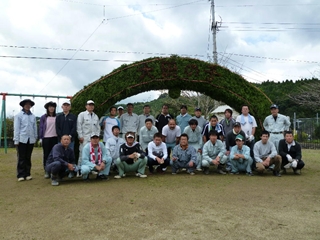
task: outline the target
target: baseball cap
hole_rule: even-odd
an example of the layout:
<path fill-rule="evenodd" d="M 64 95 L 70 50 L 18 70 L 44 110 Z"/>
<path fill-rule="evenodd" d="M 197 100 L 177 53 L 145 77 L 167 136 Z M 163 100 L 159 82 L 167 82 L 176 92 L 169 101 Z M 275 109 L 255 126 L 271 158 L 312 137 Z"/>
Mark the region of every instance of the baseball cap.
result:
<path fill-rule="evenodd" d="M 99 137 L 99 133 L 92 133 L 90 137 L 92 138 L 95 137 Z"/>
<path fill-rule="evenodd" d="M 241 123 L 239 122 L 235 122 L 233 126 L 236 127 L 237 126 L 241 126 Z"/>
<path fill-rule="evenodd" d="M 120 106 L 116 109 L 118 110 L 123 109 L 121 110 L 125 109 L 121 106 Z"/>
<path fill-rule="evenodd" d="M 243 141 L 243 136 L 240 134 L 238 134 L 235 139 L 235 140 L 239 140 Z"/>
<path fill-rule="evenodd" d="M 272 104 L 270 107 L 270 109 L 274 108 L 278 109 L 278 106 L 276 104 Z"/>
<path fill-rule="evenodd" d="M 88 100 L 87 103 L 87 105 L 92 104 L 94 105 L 95 104 L 93 100 Z"/>
<path fill-rule="evenodd" d="M 62 102 L 62 105 L 69 104 L 67 105 L 71 105 L 70 100 L 66 100 Z"/>
<path fill-rule="evenodd" d="M 132 137 L 130 138 L 134 138 L 135 137 L 131 134 L 129 134 L 128 133 L 127 138 Z"/>
<path fill-rule="evenodd" d="M 196 109 L 195 107 L 195 111 L 201 111 L 201 108 L 197 107 Z"/>

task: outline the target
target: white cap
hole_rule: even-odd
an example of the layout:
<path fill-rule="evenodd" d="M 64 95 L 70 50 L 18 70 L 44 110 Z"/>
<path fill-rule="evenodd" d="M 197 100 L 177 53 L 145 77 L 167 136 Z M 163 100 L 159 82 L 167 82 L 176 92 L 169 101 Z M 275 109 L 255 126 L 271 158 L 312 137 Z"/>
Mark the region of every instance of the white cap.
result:
<path fill-rule="evenodd" d="M 125 109 L 121 106 L 120 105 L 117 109 L 117 110 L 121 109 Z"/>
<path fill-rule="evenodd" d="M 99 133 L 92 133 L 90 137 L 92 138 L 96 136 L 97 137 L 99 137 Z"/>
<path fill-rule="evenodd" d="M 94 105 L 95 104 L 93 100 L 88 100 L 87 103 L 87 105 L 92 104 Z"/>
<path fill-rule="evenodd" d="M 64 100 L 62 103 L 62 105 L 66 104 L 71 105 L 70 100 Z"/>
<path fill-rule="evenodd" d="M 129 134 L 128 133 L 127 138 L 132 137 L 133 138 L 135 137 L 131 134 Z"/>

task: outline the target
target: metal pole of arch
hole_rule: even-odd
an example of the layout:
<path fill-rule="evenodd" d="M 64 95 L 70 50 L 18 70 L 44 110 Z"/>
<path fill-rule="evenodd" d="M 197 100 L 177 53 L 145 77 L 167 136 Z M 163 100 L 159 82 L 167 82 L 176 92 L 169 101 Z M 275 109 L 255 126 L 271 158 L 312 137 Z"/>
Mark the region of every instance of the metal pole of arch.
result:
<path fill-rule="evenodd" d="M 6 113 L 6 96 L 12 96 L 27 97 L 31 97 L 36 98 L 34 97 L 52 98 L 56 98 L 58 99 L 63 98 L 72 99 L 72 96 L 64 96 L 46 95 L 41 95 L 29 94 L 25 94 L 5 93 L 1 92 L 0 94 L 3 96 L 2 101 L 2 105 L 0 123 L 0 147 L 1 149 L 2 131 L 2 127 L 3 125 L 4 133 L 4 145 L 5 153 L 7 153 L 8 144 L 7 143 L 7 138 Z"/>

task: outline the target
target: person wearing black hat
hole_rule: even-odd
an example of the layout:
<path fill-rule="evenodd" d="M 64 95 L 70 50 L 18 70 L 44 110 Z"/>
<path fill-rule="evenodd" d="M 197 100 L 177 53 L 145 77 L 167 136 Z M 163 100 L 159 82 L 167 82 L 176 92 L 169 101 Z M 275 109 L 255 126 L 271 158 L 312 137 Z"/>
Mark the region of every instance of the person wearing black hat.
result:
<path fill-rule="evenodd" d="M 14 136 L 13 140 L 17 150 L 18 155 L 17 174 L 18 181 L 30 180 L 32 179 L 31 172 L 31 157 L 34 145 L 38 137 L 37 130 L 36 118 L 34 114 L 29 110 L 33 107 L 35 103 L 30 99 L 26 99 L 20 102 L 20 106 L 22 107 L 22 111 L 17 114 L 14 118 Z"/>
<path fill-rule="evenodd" d="M 285 116 L 281 114 L 279 114 L 279 109 L 277 105 L 273 103 L 270 107 L 271 115 L 267 116 L 264 121 L 263 124 L 264 129 L 270 133 L 270 136 L 269 141 L 273 142 L 277 150 L 278 150 L 279 141 L 284 138 L 284 131 L 288 131 L 291 124 L 288 117 Z"/>
<path fill-rule="evenodd" d="M 46 166 L 47 159 L 54 145 L 58 143 L 55 120 L 56 122 L 56 103 L 51 101 L 45 104 L 44 107 L 46 109 L 46 113 L 40 117 L 39 133 L 40 143 L 42 144 L 43 152 L 43 167 L 45 170 L 45 164 Z M 45 171 L 45 175 L 43 176 L 46 178 L 50 178 L 49 174 Z"/>

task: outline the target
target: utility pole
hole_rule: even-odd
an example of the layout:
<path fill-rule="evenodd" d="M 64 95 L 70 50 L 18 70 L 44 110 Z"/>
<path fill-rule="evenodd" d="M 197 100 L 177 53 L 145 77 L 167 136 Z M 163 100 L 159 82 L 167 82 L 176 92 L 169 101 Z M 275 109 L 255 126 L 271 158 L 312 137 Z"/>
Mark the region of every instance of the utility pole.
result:
<path fill-rule="evenodd" d="M 212 23 L 211 28 L 213 35 L 213 62 L 216 64 L 218 64 L 217 49 L 216 41 L 217 29 L 217 24 L 215 18 L 215 9 L 214 0 L 211 0 L 211 7 L 212 19 Z"/>

